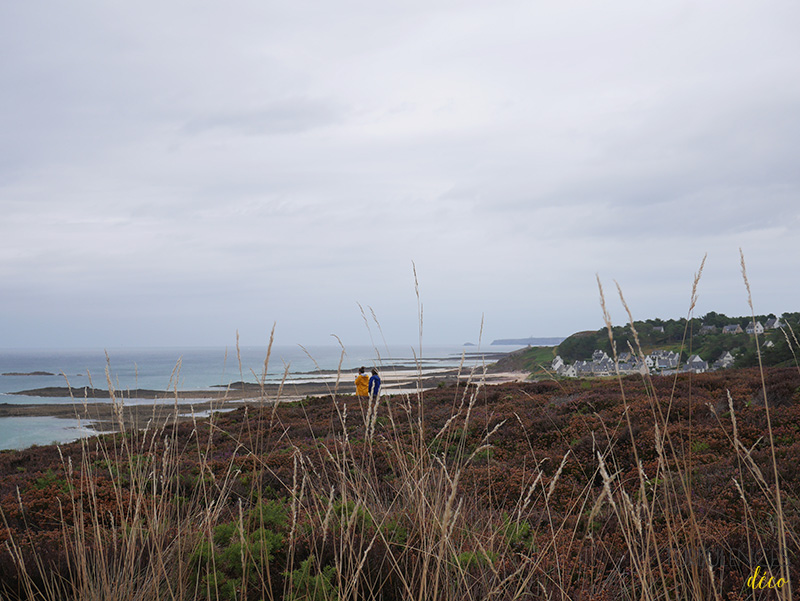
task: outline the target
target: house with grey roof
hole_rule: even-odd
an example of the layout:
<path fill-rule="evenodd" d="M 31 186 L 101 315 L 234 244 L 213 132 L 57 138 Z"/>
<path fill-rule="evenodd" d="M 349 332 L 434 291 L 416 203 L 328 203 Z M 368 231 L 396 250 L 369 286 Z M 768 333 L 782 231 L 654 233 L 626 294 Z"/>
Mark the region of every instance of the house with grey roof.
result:
<path fill-rule="evenodd" d="M 732 367 L 735 361 L 734 357 L 729 351 L 725 351 L 713 364 L 713 369 L 726 369 Z"/>
<path fill-rule="evenodd" d="M 723 327 L 722 334 L 739 334 L 743 333 L 741 326 L 737 324 L 730 324 Z"/>
<path fill-rule="evenodd" d="M 594 372 L 592 362 L 586 361 L 575 361 L 574 366 L 577 377 L 584 376 L 591 376 Z"/>
<path fill-rule="evenodd" d="M 651 352 L 651 353 L 646 359 L 648 367 L 661 371 L 662 370 L 666 370 L 677 369 L 680 361 L 680 354 L 673 351 L 667 351 L 662 349 L 658 349 Z"/>
<path fill-rule="evenodd" d="M 764 328 L 760 321 L 755 321 L 757 322 L 750 321 L 746 327 L 746 334 L 754 334 L 759 335 L 764 333 Z"/>
<path fill-rule="evenodd" d="M 684 367 L 684 371 L 690 371 L 696 373 L 703 373 L 709 369 L 708 363 L 704 361 L 697 355 L 692 355 L 686 363 Z"/>
<path fill-rule="evenodd" d="M 670 359 L 662 357 L 658 357 L 655 361 L 654 369 L 661 372 L 671 370 L 677 368 L 677 361 L 671 361 Z"/>
<path fill-rule="evenodd" d="M 618 364 L 618 369 L 621 374 L 627 373 L 632 373 L 636 371 L 633 363 L 629 361 L 620 361 Z"/>
<path fill-rule="evenodd" d="M 579 360 L 570 365 L 562 362 L 557 373 L 567 377 L 614 376 L 618 373 L 625 374 L 648 373 L 648 367 L 637 357 L 633 353 L 627 352 L 621 353 L 617 358 L 617 362 L 608 356 L 606 352 L 598 349 L 593 352 L 591 360 Z M 562 358 L 558 357 L 553 362 L 553 366 L 557 366 L 557 360 Z"/>
<path fill-rule="evenodd" d="M 778 317 L 768 319 L 764 327 L 765 330 L 782 328 L 783 324 Z"/>
<path fill-rule="evenodd" d="M 593 370 L 595 375 L 612 375 L 616 373 L 614 361 L 607 356 L 599 361 L 593 362 Z"/>

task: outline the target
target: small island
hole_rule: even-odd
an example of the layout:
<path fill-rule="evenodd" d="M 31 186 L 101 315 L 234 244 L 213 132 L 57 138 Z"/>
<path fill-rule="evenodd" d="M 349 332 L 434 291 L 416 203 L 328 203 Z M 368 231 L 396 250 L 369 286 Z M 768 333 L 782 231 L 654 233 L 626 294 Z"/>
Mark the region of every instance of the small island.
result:
<path fill-rule="evenodd" d="M 40 371 L 35 371 L 31 372 L 8 372 L 1 374 L 4 376 L 55 376 L 56 374 L 50 372 Z"/>

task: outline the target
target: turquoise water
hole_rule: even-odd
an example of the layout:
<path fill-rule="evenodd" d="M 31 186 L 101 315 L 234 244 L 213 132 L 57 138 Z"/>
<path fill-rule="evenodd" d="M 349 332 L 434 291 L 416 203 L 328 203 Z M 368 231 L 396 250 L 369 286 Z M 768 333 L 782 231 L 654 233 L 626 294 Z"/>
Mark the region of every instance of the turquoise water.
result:
<path fill-rule="evenodd" d="M 94 434 L 93 430 L 87 428 L 78 419 L 64 419 L 52 417 L 7 417 L 0 419 L 0 450 L 9 449 L 23 449 L 36 444 L 66 443 L 76 440 L 83 436 L 90 436 Z"/>
<path fill-rule="evenodd" d="M 266 348 L 247 347 L 240 349 L 238 357 L 236 349 L 206 348 L 108 349 L 108 356 L 103 349 L 0 350 L 0 374 L 13 373 L 49 372 L 56 375 L 19 376 L 0 375 L 0 403 L 15 404 L 48 403 L 73 404 L 73 399 L 13 395 L 13 392 L 48 387 L 64 387 L 68 383 L 75 388 L 90 385 L 107 390 L 109 378 L 115 389 L 123 391 L 138 388 L 161 390 L 205 390 L 239 381 L 255 382 L 263 374 Z M 424 370 L 455 367 L 462 362 L 462 352 L 470 353 L 464 365 L 468 367 L 484 362 L 477 347 L 441 346 L 424 348 L 422 357 L 409 346 L 383 348 L 363 347 L 346 348 L 343 356 L 341 346 L 314 347 L 282 346 L 272 348 L 266 381 L 280 381 L 288 369 L 287 385 L 332 377 L 314 372 L 318 370 L 336 370 L 341 360 L 341 369 L 349 373 L 360 366 L 388 369 L 392 366 Z M 33 444 L 45 444 L 75 440 L 86 434 L 75 420 L 40 417 L 0 418 L 0 449 L 24 448 Z M 488 353 L 509 352 L 516 347 L 491 347 L 483 350 Z M 141 400 L 149 404 L 153 400 Z"/>

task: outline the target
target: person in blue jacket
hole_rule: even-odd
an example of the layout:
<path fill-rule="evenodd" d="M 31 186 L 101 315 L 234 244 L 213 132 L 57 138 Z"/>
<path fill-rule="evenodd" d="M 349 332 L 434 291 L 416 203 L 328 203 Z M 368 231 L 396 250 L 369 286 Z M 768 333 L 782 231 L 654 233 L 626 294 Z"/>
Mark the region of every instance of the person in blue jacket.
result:
<path fill-rule="evenodd" d="M 372 368 L 372 375 L 369 380 L 369 395 L 372 400 L 377 400 L 378 398 L 381 385 L 381 380 L 379 376 L 376 368 Z"/>

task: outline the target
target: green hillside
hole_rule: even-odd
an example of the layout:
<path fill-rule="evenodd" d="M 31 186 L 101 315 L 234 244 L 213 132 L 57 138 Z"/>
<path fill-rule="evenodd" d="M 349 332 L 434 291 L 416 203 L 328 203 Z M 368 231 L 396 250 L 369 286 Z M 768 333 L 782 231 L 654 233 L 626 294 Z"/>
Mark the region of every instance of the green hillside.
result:
<path fill-rule="evenodd" d="M 694 353 L 710 363 L 716 360 L 727 350 L 735 357 L 735 367 L 750 367 L 759 364 L 753 336 L 745 333 L 737 334 L 722 333 L 722 328 L 728 325 L 737 324 L 744 330 L 753 318 L 748 316 L 730 317 L 720 313 L 710 312 L 700 318 L 687 319 L 651 319 L 634 322 L 642 351 L 647 354 L 656 349 L 670 350 L 680 352 L 683 362 Z M 556 347 L 530 347 L 511 354 L 496 365 L 497 371 L 529 371 L 535 374 L 545 374 L 556 355 L 560 355 L 565 362 L 569 363 L 590 358 L 594 350 L 599 349 L 612 356 L 612 350 L 607 328 L 603 327 L 595 331 L 584 331 L 573 334 Z M 762 351 L 762 360 L 765 366 L 792 366 L 796 364 L 795 354 L 800 346 L 795 338 L 800 331 L 800 312 L 782 314 L 780 318 L 783 328 L 767 330 L 758 336 Z M 631 325 L 612 327 L 613 337 L 618 353 L 637 349 Z M 764 325 L 776 315 L 756 315 L 756 321 Z M 712 332 L 702 331 L 703 326 L 713 326 L 717 330 Z"/>
<path fill-rule="evenodd" d="M 495 372 L 501 372 L 505 371 L 514 372 L 531 372 L 532 375 L 545 375 L 556 355 L 555 351 L 557 347 L 549 346 L 539 346 L 535 347 L 528 347 L 511 353 L 490 367 L 490 371 Z"/>

